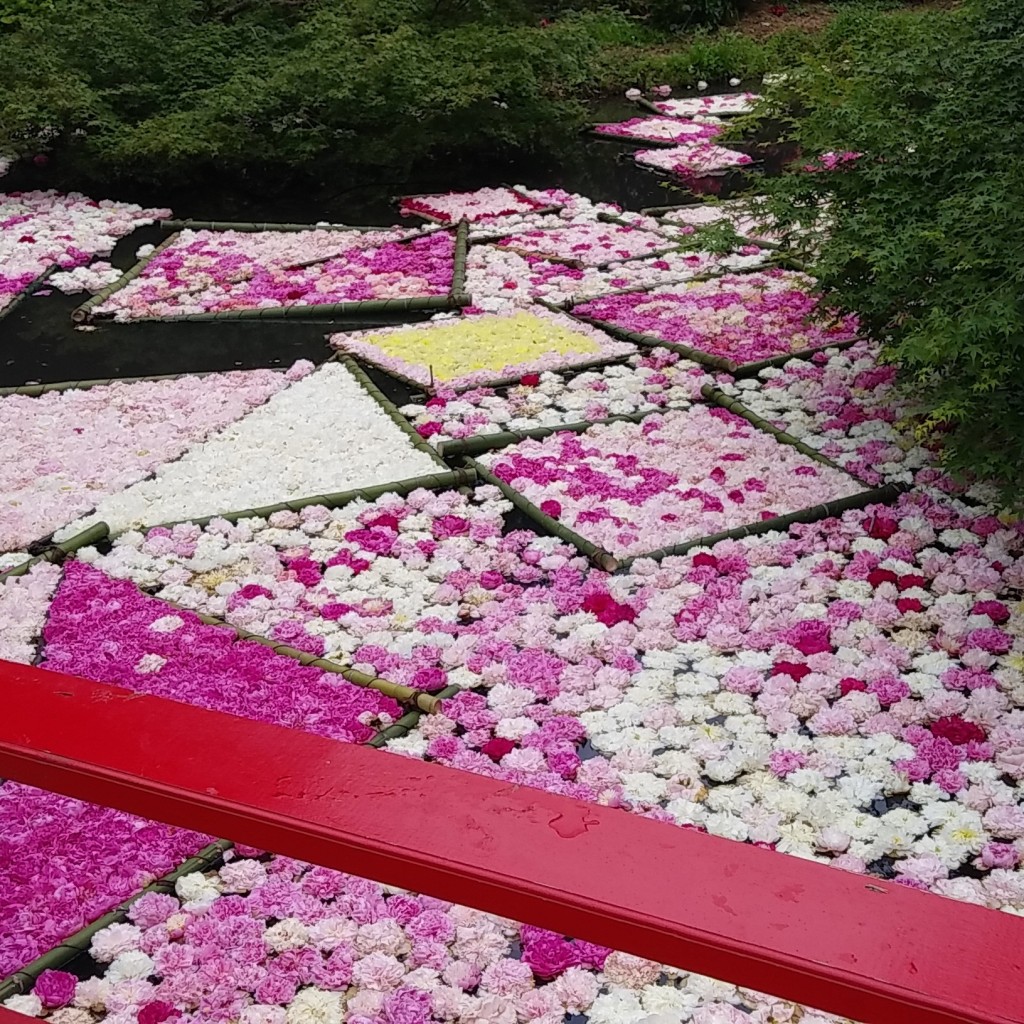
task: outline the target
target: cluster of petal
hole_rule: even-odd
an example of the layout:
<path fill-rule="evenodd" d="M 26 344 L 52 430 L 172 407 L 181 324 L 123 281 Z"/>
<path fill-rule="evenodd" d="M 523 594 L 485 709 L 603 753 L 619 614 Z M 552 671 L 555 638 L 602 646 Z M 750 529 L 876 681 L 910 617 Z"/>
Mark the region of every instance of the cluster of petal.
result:
<path fill-rule="evenodd" d="M 52 595 L 61 576 L 60 568 L 47 562 L 39 562 L 24 575 L 11 577 L 0 584 L 0 660 L 29 664 L 34 658 L 37 642 L 43 626 Z M 22 555 L 19 561 L 26 561 L 28 556 Z"/>
<path fill-rule="evenodd" d="M 682 145 L 707 141 L 720 135 L 723 130 L 722 124 L 715 118 L 707 117 L 700 120 L 688 120 L 674 116 L 666 117 L 652 116 L 632 119 L 623 122 L 596 125 L 594 130 L 599 134 L 617 138 L 639 141 L 667 143 Z"/>
<path fill-rule="evenodd" d="M 745 153 L 710 143 L 693 143 L 667 148 L 641 150 L 635 151 L 634 158 L 639 165 L 672 173 L 684 179 L 689 179 L 741 167 L 753 163 L 752 157 Z"/>
<path fill-rule="evenodd" d="M 0 308 L 8 303 L 31 282 L 50 267 L 55 266 L 68 270 L 85 265 L 95 256 L 109 254 L 119 238 L 129 235 L 138 227 L 171 214 L 167 209 L 144 209 L 138 206 L 104 200 L 97 202 L 77 193 L 63 194 L 52 191 L 0 193 Z"/>

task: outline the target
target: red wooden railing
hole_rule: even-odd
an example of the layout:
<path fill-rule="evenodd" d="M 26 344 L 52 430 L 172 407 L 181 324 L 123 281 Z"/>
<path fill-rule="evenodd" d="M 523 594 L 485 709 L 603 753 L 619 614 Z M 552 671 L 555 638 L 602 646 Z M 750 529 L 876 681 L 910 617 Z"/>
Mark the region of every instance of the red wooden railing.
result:
<path fill-rule="evenodd" d="M 1024 1019 L 1024 919 L 600 807 L 426 763 L 20 665 L 0 662 L 0 776 L 339 869 L 568 934 L 874 1024 L 1020 1024 Z"/>

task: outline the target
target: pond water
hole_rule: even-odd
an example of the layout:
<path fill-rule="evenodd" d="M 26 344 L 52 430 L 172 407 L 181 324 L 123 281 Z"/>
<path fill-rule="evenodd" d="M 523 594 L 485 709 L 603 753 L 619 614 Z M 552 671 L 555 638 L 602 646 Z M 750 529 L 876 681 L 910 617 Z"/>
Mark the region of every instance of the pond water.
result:
<path fill-rule="evenodd" d="M 468 189 L 514 183 L 533 188 L 558 187 L 632 210 L 699 199 L 680 183 L 667 185 L 665 176 L 641 169 L 632 158 L 633 146 L 574 133 L 566 136 L 562 150 L 542 160 L 532 158 L 497 166 L 439 161 L 405 180 L 323 184 L 321 188 L 284 188 L 279 181 L 244 189 L 220 183 L 178 190 L 121 180 L 107 190 L 79 180 L 62 167 L 18 167 L 1 183 L 5 190 L 47 188 L 82 191 L 91 196 L 172 208 L 176 217 L 228 221 L 313 223 L 321 220 L 354 224 L 389 224 L 398 220 L 393 197 L 403 194 Z M 70 312 L 85 299 L 83 294 L 65 295 L 55 291 L 48 295 L 30 297 L 0 323 L 0 386 L 68 380 L 282 366 L 304 357 L 319 362 L 327 355 L 323 337 L 333 321 L 115 324 L 98 320 L 93 331 L 74 330 Z M 110 261 L 125 270 L 136 262 L 135 254 L 140 245 L 159 242 L 167 233 L 154 224 L 120 241 Z M 768 125 L 754 138 L 764 173 L 775 173 L 787 155 L 783 148 L 769 142 L 774 132 Z M 592 107 L 594 122 L 623 120 L 643 113 L 623 99 L 610 99 Z M 734 174 L 715 180 L 723 196 L 749 185 L 749 175 Z M 379 317 L 372 321 L 344 320 L 344 329 L 359 329 L 388 321 Z M 392 397 L 402 397 L 389 381 Z"/>

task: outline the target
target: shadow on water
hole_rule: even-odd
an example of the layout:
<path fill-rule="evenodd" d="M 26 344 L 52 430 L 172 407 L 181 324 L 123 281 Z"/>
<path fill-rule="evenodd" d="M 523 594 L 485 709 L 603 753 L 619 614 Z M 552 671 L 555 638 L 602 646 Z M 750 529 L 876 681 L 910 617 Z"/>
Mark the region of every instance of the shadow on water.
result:
<path fill-rule="evenodd" d="M 582 134 L 569 134 L 557 155 L 488 167 L 478 163 L 441 161 L 417 170 L 406 181 L 369 181 L 282 189 L 280 181 L 263 187 L 215 182 L 179 189 L 119 181 L 107 190 L 69 178 L 59 167 L 20 166 L 2 183 L 7 190 L 45 188 L 82 191 L 93 196 L 173 208 L 176 217 L 232 221 L 313 223 L 320 220 L 356 224 L 386 224 L 398 221 L 393 199 L 396 194 L 467 189 L 511 183 L 537 188 L 558 187 L 632 210 L 697 200 L 682 184 L 667 185 L 664 176 L 641 169 L 632 159 L 632 147 Z M 389 322 L 381 317 L 371 321 L 175 323 L 116 324 L 99 320 L 92 331 L 74 330 L 70 311 L 84 300 L 84 294 L 68 296 L 56 292 L 28 298 L 0 322 L 0 386 L 69 380 L 283 366 L 304 358 L 319 362 L 328 355 L 323 336 L 342 330 L 354 330 Z M 153 224 L 118 242 L 110 261 L 121 270 L 132 266 L 139 245 L 158 242 L 166 233 Z M 610 100 L 593 109 L 594 121 L 615 121 L 638 115 L 636 108 L 622 100 Z M 741 174 L 711 181 L 711 189 L 722 196 L 750 185 L 747 176 Z M 773 174 L 787 156 L 776 146 L 767 147 L 764 170 Z M 387 379 L 389 396 L 403 402 L 407 397 Z"/>

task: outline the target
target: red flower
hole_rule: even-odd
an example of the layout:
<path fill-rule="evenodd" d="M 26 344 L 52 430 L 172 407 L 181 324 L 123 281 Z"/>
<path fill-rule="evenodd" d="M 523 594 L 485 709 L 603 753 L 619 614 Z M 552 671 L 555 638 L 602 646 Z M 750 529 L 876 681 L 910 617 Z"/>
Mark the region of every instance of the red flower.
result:
<path fill-rule="evenodd" d="M 514 742 L 506 738 L 494 737 L 481 746 L 480 751 L 497 764 L 504 756 L 515 748 Z"/>
<path fill-rule="evenodd" d="M 894 520 L 877 516 L 875 516 L 865 524 L 868 532 L 868 536 L 874 539 L 879 539 L 884 541 L 890 539 L 899 529 L 898 523 Z"/>
<path fill-rule="evenodd" d="M 1005 623 L 1010 617 L 1010 613 L 1007 607 L 1001 602 L 992 600 L 993 601 L 980 601 L 975 604 L 972 609 L 972 615 L 987 615 L 993 623 L 998 624 Z"/>
<path fill-rule="evenodd" d="M 694 567 L 706 567 L 717 568 L 719 564 L 717 557 L 707 553 L 699 553 L 693 557 L 692 563 Z"/>
<path fill-rule="evenodd" d="M 798 682 L 810 673 L 811 669 L 805 664 L 782 661 L 775 664 L 772 668 L 770 675 L 788 675 L 793 679 Z"/>
<path fill-rule="evenodd" d="M 522 376 L 519 383 L 524 386 L 537 386 L 540 382 L 540 375 L 537 373 L 530 373 Z"/>
<path fill-rule="evenodd" d="M 540 511 L 544 514 L 556 519 L 560 516 L 562 509 L 560 503 L 550 499 L 542 502 L 540 506 Z"/>
<path fill-rule="evenodd" d="M 922 575 L 908 574 L 898 578 L 898 589 L 902 591 L 916 587 L 923 588 L 926 586 L 926 578 Z"/>
<path fill-rule="evenodd" d="M 901 613 L 916 612 L 923 611 L 924 607 L 921 601 L 915 598 L 899 598 L 896 602 L 896 606 Z"/>
<path fill-rule="evenodd" d="M 775 4 L 768 9 L 773 16 L 782 16 L 788 13 L 788 7 L 783 4 Z"/>
<path fill-rule="evenodd" d="M 884 583 L 898 583 L 898 577 L 894 571 L 883 569 L 875 569 L 869 573 L 867 580 L 872 587 L 876 588 Z"/>
<path fill-rule="evenodd" d="M 976 724 L 965 720 L 957 714 L 940 718 L 929 727 L 933 735 L 947 739 L 955 745 L 962 745 L 972 741 L 981 742 L 986 740 L 986 734 L 982 728 Z"/>
<path fill-rule="evenodd" d="M 848 677 L 840 680 L 839 684 L 841 695 L 844 696 L 851 692 L 858 691 L 867 691 L 868 687 L 866 682 L 854 678 Z"/>

